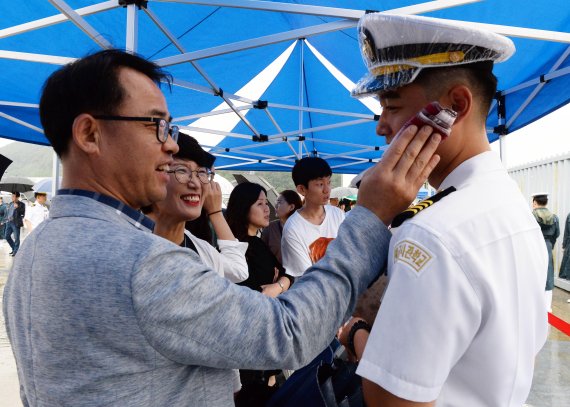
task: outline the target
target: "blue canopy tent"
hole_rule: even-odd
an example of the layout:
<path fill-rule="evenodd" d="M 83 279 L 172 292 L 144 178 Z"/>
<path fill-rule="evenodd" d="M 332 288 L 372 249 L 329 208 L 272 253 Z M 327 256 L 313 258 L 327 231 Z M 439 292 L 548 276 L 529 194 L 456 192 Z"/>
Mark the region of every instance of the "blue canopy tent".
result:
<path fill-rule="evenodd" d="M 229 1 L 153 0 L 33 0 L 17 2 L 0 0 L 0 67 L 2 74 L 0 93 L 0 137 L 39 144 L 48 144 L 41 130 L 37 106 L 42 85 L 47 76 L 61 65 L 102 48 L 114 47 L 136 52 L 164 67 L 175 78 L 171 91 L 165 88 L 168 105 L 176 123 L 196 137 L 218 157 L 217 168 L 249 170 L 289 171 L 298 157 L 314 153 L 328 160 L 336 172 L 357 173 L 379 160 L 385 147 L 383 139 L 374 135 L 375 121 L 380 111 L 375 99 L 356 100 L 349 97 L 349 89 L 365 72 L 358 48 L 355 28 L 359 17 L 369 10 L 403 14 L 415 14 L 455 20 L 463 24 L 480 25 L 511 37 L 517 48 L 516 56 L 496 67 L 500 90 L 488 116 L 488 136 L 493 141 L 540 118 L 569 102 L 570 62 L 570 10 L 566 0 L 552 0 L 546 4 L 528 0 L 445 0 L 424 2 L 415 0 L 336 0 L 274 1 L 235 0 Z"/>

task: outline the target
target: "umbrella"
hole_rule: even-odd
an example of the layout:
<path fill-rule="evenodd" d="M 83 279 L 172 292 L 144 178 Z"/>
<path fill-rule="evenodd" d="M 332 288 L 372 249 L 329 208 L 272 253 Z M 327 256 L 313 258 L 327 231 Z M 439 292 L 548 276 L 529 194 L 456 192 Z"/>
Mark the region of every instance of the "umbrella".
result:
<path fill-rule="evenodd" d="M 356 188 L 344 187 L 336 187 L 331 190 L 330 198 L 341 198 L 350 196 L 355 195 L 357 195 L 358 191 L 358 189 Z"/>
<path fill-rule="evenodd" d="M 12 160 L 0 154 L 0 178 L 2 178 L 3 177 L 5 172 L 8 167 L 12 162 Z"/>
<path fill-rule="evenodd" d="M 35 183 L 33 181 L 27 178 L 23 177 L 6 177 L 0 180 L 0 190 L 14 193 L 15 192 L 23 192 L 32 191 L 32 187 Z"/>
<path fill-rule="evenodd" d="M 49 200 L 52 196 L 52 186 L 53 180 L 50 176 L 50 178 L 46 178 L 39 181 L 34 184 L 32 188 L 34 192 L 43 192 L 47 194 Z M 61 183 L 61 176 L 59 180 L 59 186 Z"/>

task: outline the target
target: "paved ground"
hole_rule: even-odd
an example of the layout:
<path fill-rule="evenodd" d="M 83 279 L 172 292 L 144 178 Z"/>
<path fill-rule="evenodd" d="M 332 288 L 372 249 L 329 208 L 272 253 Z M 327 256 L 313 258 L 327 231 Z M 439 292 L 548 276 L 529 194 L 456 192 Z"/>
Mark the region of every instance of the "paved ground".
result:
<path fill-rule="evenodd" d="M 565 407 L 570 406 L 570 393 L 567 388 L 570 381 L 570 338 L 551 327 L 548 340 L 536 359 L 536 367 L 532 390 L 526 406 L 539 407 Z M 0 311 L 0 407 L 22 407 L 19 397 L 19 388 L 14 358 L 5 332 L 3 316 Z M 567 301 L 570 297 L 570 293 L 556 288 L 553 297 L 553 314 L 570 323 L 570 305 Z M 0 240 L 0 293 L 3 293 L 4 286 L 13 260 L 8 254 L 10 250 L 5 240 Z M 0 295 L 0 310 L 2 299 Z"/>

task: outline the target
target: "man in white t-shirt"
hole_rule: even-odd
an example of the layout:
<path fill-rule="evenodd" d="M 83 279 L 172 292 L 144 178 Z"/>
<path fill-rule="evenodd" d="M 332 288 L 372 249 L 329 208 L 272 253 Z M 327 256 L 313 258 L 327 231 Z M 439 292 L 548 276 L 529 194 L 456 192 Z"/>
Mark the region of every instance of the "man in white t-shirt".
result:
<path fill-rule="evenodd" d="M 44 192 L 35 192 L 34 195 L 35 199 L 34 203 L 29 205 L 25 216 L 24 221 L 26 226 L 30 232 L 38 226 L 38 225 L 49 217 L 49 209 L 46 204 L 47 198 L 47 194 Z"/>
<path fill-rule="evenodd" d="M 305 157 L 297 162 L 292 171 L 292 177 L 298 191 L 304 198 L 304 205 L 288 219 L 284 226 L 282 235 L 281 246 L 283 265 L 289 275 L 300 277 L 318 259 L 323 255 L 329 240 L 336 237 L 340 225 L 344 219 L 344 212 L 338 208 L 328 205 L 331 189 L 331 182 L 332 170 L 324 159 L 317 157 Z"/>
<path fill-rule="evenodd" d="M 371 74 L 359 82 L 353 95 L 377 94 L 383 109 L 376 131 L 390 143 L 409 120 L 433 100 L 453 111 L 456 121 L 437 133 L 448 136 L 437 149 L 440 161 L 428 179 L 440 193 L 410 208 L 394 219 L 388 261 L 389 282 L 371 332 L 365 322 L 352 319 L 343 330 L 341 339 L 355 356 L 361 359 L 357 372 L 362 377 L 365 398 L 369 406 L 428 406 L 511 407 L 523 405 L 531 388 L 535 356 L 544 344 L 547 334 L 547 316 L 544 309 L 543 290 L 546 274 L 547 256 L 541 234 L 518 188 L 489 146 L 486 131 L 486 117 L 496 91 L 497 80 L 492 71 L 493 63 L 505 60 L 515 51 L 511 40 L 493 33 L 428 18 L 374 14 L 365 15 L 358 24 L 362 52 Z M 431 127 L 437 129 L 437 119 Z"/>

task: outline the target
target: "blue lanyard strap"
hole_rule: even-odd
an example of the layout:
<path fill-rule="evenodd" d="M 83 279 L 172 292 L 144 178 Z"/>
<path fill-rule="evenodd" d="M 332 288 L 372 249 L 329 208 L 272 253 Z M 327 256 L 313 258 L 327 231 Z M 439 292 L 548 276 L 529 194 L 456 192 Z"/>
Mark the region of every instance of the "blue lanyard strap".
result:
<path fill-rule="evenodd" d="M 57 195 L 72 195 L 90 198 L 102 203 L 113 208 L 126 217 L 133 221 L 134 225 L 138 228 L 142 226 L 148 229 L 152 232 L 154 228 L 154 223 L 151 219 L 147 217 L 141 212 L 134 209 L 122 202 L 112 197 L 95 192 L 79 189 L 61 189 L 57 191 Z"/>

